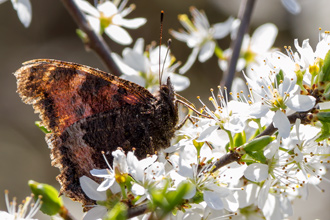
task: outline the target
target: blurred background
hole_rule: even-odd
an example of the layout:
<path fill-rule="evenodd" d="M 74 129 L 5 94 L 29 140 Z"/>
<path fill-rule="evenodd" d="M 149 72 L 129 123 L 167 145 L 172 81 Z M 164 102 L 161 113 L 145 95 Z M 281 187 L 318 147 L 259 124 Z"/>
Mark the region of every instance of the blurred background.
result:
<path fill-rule="evenodd" d="M 44 135 L 33 123 L 39 119 L 30 106 L 23 104 L 16 92 L 16 80 L 12 73 L 20 67 L 22 62 L 37 58 L 51 58 L 80 63 L 108 71 L 95 53 L 86 51 L 82 43 L 75 33 L 78 28 L 60 1 L 45 1 L 31 0 L 32 6 L 32 22 L 29 28 L 25 28 L 20 22 L 10 0 L 0 5 L 0 138 L 0 210 L 6 210 L 2 190 L 9 189 L 10 197 L 17 196 L 18 202 L 31 193 L 26 182 L 31 179 L 50 184 L 59 189 L 59 185 L 54 177 L 60 172 L 50 165 L 49 150 L 44 140 Z M 270 22 L 275 24 L 279 29 L 279 34 L 274 46 L 283 49 L 284 44 L 293 46 L 293 40 L 298 37 L 300 42 L 308 37 L 313 48 L 318 43 L 318 30 L 320 26 L 324 30 L 330 30 L 329 8 L 330 4 L 329 0 L 298 0 L 302 8 L 301 14 L 293 15 L 287 12 L 279 0 L 263 0 L 257 2 L 253 15 L 249 33 L 262 24 Z M 191 0 L 187 1 L 181 0 L 132 0 L 128 3 L 135 3 L 137 7 L 128 17 L 145 17 L 148 21 L 145 25 L 136 30 L 128 30 L 133 38 L 144 37 L 146 44 L 159 39 L 159 14 L 161 10 L 165 10 L 164 33 L 163 39 L 165 40 L 171 37 L 167 30 L 171 28 L 175 30 L 182 28 L 177 19 L 177 14 L 189 14 L 189 7 L 193 5 L 205 11 L 211 24 L 224 21 L 230 16 L 237 16 L 241 0 L 203 0 Z M 215 56 L 203 64 L 196 62 L 186 74 L 191 80 L 191 86 L 180 94 L 197 104 L 196 96 L 200 95 L 205 100 L 209 95 L 209 89 L 218 85 L 221 79 L 221 72 L 218 67 L 217 60 Z M 320 187 L 326 190 L 322 193 L 314 188 L 310 188 L 309 201 L 295 200 L 295 215 L 289 219 L 309 220 L 314 219 L 329 219 L 330 213 L 330 183 L 323 182 Z M 173 39 L 171 49 L 176 58 L 184 63 L 191 51 L 186 44 Z M 65 200 L 74 215 L 79 219 L 82 214 L 80 204 Z M 113 42 L 108 37 L 104 36 L 113 51 L 120 54 L 124 47 Z M 229 46 L 230 40 L 228 37 L 219 41 L 220 47 L 226 50 Z M 50 219 L 40 213 L 37 217 L 41 219 Z"/>

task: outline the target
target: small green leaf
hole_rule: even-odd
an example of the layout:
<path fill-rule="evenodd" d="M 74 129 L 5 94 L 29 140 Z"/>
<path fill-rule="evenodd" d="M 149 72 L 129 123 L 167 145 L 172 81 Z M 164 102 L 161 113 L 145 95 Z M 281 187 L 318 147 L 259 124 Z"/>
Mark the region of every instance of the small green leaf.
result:
<path fill-rule="evenodd" d="M 35 124 L 40 130 L 46 134 L 49 133 L 51 133 L 51 131 L 50 131 L 42 125 L 41 126 L 41 121 L 35 121 Z"/>
<path fill-rule="evenodd" d="M 28 184 L 31 190 L 35 197 L 35 201 L 37 199 L 40 194 L 42 196 L 41 201 L 43 202 L 40 210 L 44 213 L 51 216 L 56 214 L 60 212 L 62 207 L 63 207 L 63 202 L 61 197 L 59 197 L 59 192 L 52 186 L 47 184 L 39 183 L 35 181 L 29 179 Z"/>
<path fill-rule="evenodd" d="M 263 137 L 256 138 L 253 140 L 244 145 L 243 148 L 246 152 L 260 151 L 275 139 L 275 137 L 269 136 L 261 136 Z"/>
<path fill-rule="evenodd" d="M 242 145 L 246 142 L 246 138 L 245 133 L 244 131 L 240 133 L 236 133 L 233 139 L 234 141 L 234 146 L 237 147 L 238 147 Z"/>
<path fill-rule="evenodd" d="M 262 151 L 255 151 L 251 152 L 247 152 L 248 155 L 257 161 L 264 164 L 266 163 L 266 158 L 263 153 L 265 152 Z"/>
<path fill-rule="evenodd" d="M 330 123 L 324 121 L 320 121 L 322 125 L 321 130 L 318 134 L 318 139 L 317 137 L 316 142 L 319 142 L 330 137 Z"/>
<path fill-rule="evenodd" d="M 328 111 L 324 111 L 317 113 L 316 116 L 319 121 L 329 123 L 330 121 L 330 112 Z"/>
<path fill-rule="evenodd" d="M 328 51 L 324 59 L 324 61 L 322 71 L 320 78 L 320 81 L 327 82 L 325 81 L 330 81 L 330 51 Z"/>
<path fill-rule="evenodd" d="M 284 80 L 284 75 L 282 70 L 281 69 L 277 75 L 276 73 L 276 82 L 277 84 L 275 85 L 279 85 L 282 83 L 280 82 Z"/>
<path fill-rule="evenodd" d="M 76 29 L 76 33 L 79 38 L 81 39 L 84 44 L 87 44 L 89 40 L 88 36 L 85 32 L 80 29 Z"/>
<path fill-rule="evenodd" d="M 108 220 L 126 220 L 127 218 L 127 206 L 124 204 L 120 202 L 118 202 L 113 208 L 109 210 L 105 218 L 103 219 Z"/>

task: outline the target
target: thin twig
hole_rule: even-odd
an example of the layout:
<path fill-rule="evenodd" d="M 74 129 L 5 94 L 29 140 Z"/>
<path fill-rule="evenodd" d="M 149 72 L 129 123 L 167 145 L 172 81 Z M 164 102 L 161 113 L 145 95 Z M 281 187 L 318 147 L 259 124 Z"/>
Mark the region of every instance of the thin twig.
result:
<path fill-rule="evenodd" d="M 212 172 L 214 172 L 222 167 L 224 167 L 226 165 L 236 161 L 237 163 L 240 159 L 240 154 L 238 152 L 234 151 L 231 151 L 229 152 L 218 159 L 214 165 Z"/>
<path fill-rule="evenodd" d="M 130 218 L 132 218 L 143 214 L 147 212 L 150 212 L 150 210 L 148 210 L 148 208 L 147 204 L 144 204 L 136 207 L 130 208 L 129 207 L 127 217 Z"/>
<path fill-rule="evenodd" d="M 297 112 L 292 114 L 288 116 L 288 118 L 290 122 L 290 124 L 294 124 L 298 118 L 301 119 L 302 124 L 305 124 L 309 122 L 308 118 L 307 120 L 308 113 L 311 111 L 306 111 L 308 112 Z M 256 138 L 267 135 L 271 135 L 277 131 L 279 129 L 274 127 L 273 123 L 271 123 L 263 132 L 256 136 Z"/>
<path fill-rule="evenodd" d="M 122 74 L 120 70 L 112 58 L 111 54 L 111 50 L 102 37 L 96 33 L 95 32 L 92 28 L 89 23 L 86 19 L 85 16 L 77 6 L 74 2 L 73 0 L 62 0 L 63 4 L 67 7 L 66 8 L 74 19 L 75 21 L 78 25 L 81 30 L 87 35 L 88 39 L 86 43 L 88 47 L 95 51 L 103 61 L 109 70 L 113 75 L 119 76 Z"/>
<path fill-rule="evenodd" d="M 75 218 L 70 214 L 72 213 L 69 213 L 68 209 L 64 206 L 63 205 L 60 209 L 59 214 L 64 220 L 75 220 Z"/>
<path fill-rule="evenodd" d="M 230 48 L 232 52 L 231 57 L 229 63 L 228 69 L 223 73 L 223 77 L 220 83 L 221 87 L 222 88 L 227 87 L 227 91 L 231 91 L 232 82 L 236 71 L 236 67 L 237 63 L 239 57 L 243 39 L 246 32 L 247 32 L 250 22 L 252 13 L 256 0 L 246 0 L 242 1 L 241 6 L 238 17 L 241 21 L 236 37 L 236 39 L 232 41 Z"/>

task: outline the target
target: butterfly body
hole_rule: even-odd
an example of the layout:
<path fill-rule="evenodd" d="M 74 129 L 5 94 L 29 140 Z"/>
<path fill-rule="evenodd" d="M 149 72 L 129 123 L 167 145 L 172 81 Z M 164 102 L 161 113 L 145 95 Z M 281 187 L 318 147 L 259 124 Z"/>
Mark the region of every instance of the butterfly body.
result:
<path fill-rule="evenodd" d="M 139 159 L 143 158 L 159 149 L 168 147 L 175 131 L 175 127 L 178 121 L 178 115 L 173 88 L 169 78 L 166 85 L 162 85 L 157 93 L 153 95 L 143 87 L 99 70 L 82 65 L 63 61 L 42 59 L 25 62 L 15 74 L 18 84 L 18 92 L 25 103 L 33 105 L 35 112 L 40 113 L 43 125 L 52 132 L 46 135 L 46 141 L 51 150 L 52 164 L 60 169 L 61 173 L 57 178 L 62 187 L 61 192 L 73 199 L 86 204 L 91 204 L 91 200 L 83 193 L 79 183 L 79 178 L 84 175 L 91 177 L 90 170 L 108 168 L 100 152 L 104 151 L 107 158 L 111 164 L 112 159 L 111 152 L 120 147 L 126 151 L 135 149 L 135 154 Z"/>

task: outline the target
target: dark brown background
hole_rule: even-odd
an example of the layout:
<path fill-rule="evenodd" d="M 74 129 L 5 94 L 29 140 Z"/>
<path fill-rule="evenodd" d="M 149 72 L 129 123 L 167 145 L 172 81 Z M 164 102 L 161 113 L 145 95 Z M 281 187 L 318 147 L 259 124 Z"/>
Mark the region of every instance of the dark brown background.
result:
<path fill-rule="evenodd" d="M 37 58 L 52 58 L 76 62 L 106 70 L 99 58 L 92 52 L 86 52 L 82 43 L 75 33 L 77 27 L 63 6 L 60 1 L 46 1 L 31 0 L 33 13 L 31 26 L 26 29 L 20 22 L 10 1 L 0 4 L 0 104 L 0 210 L 5 210 L 4 200 L 1 191 L 9 188 L 11 197 L 17 196 L 19 202 L 30 192 L 26 182 L 30 179 L 51 184 L 58 188 L 58 184 L 55 180 L 58 170 L 50 166 L 49 150 L 44 140 L 44 135 L 33 123 L 39 118 L 33 112 L 32 107 L 22 103 L 16 92 L 16 85 L 15 78 L 12 74 L 24 61 Z M 289 15 L 278 0 L 257 1 L 257 6 L 254 13 L 250 33 L 259 25 L 269 22 L 275 23 L 280 28 L 280 34 L 274 46 L 293 45 L 293 39 L 299 37 L 300 41 L 306 38 L 310 38 L 312 47 L 316 45 L 318 37 L 318 27 L 329 30 L 330 26 L 328 11 L 330 4 L 327 0 L 314 1 L 310 0 L 301 1 L 302 13 L 297 16 Z M 205 10 L 211 24 L 223 21 L 230 15 L 237 16 L 240 1 L 200 0 L 163 0 L 131 0 L 130 3 L 135 3 L 137 8 L 129 17 L 145 17 L 149 20 L 144 26 L 137 30 L 129 30 L 133 38 L 143 37 L 146 43 L 159 39 L 159 10 L 165 10 L 164 39 L 171 38 L 167 31 L 170 27 L 176 30 L 181 27 L 176 16 L 181 13 L 189 13 L 189 6 L 193 5 L 200 9 Z M 196 96 L 200 95 L 205 101 L 209 94 L 209 88 L 217 86 L 220 80 L 221 74 L 217 65 L 217 61 L 214 57 L 203 64 L 196 63 L 186 75 L 191 79 L 191 87 L 181 94 L 197 104 Z M 327 188 L 326 192 L 322 193 L 311 187 L 309 202 L 301 200 L 296 201 L 295 216 L 289 219 L 296 219 L 300 216 L 302 220 L 317 219 L 329 219 L 330 188 L 328 184 L 323 183 L 321 188 Z M 173 39 L 172 51 L 176 58 L 184 63 L 190 51 L 185 44 Z M 81 216 L 80 205 L 66 200 L 68 206 L 72 207 L 73 214 L 77 217 Z M 112 50 L 120 54 L 124 47 L 115 44 L 105 36 Z M 229 44 L 229 38 L 219 41 L 221 48 L 227 48 Z M 42 219 L 50 219 L 46 216 L 37 215 Z"/>

